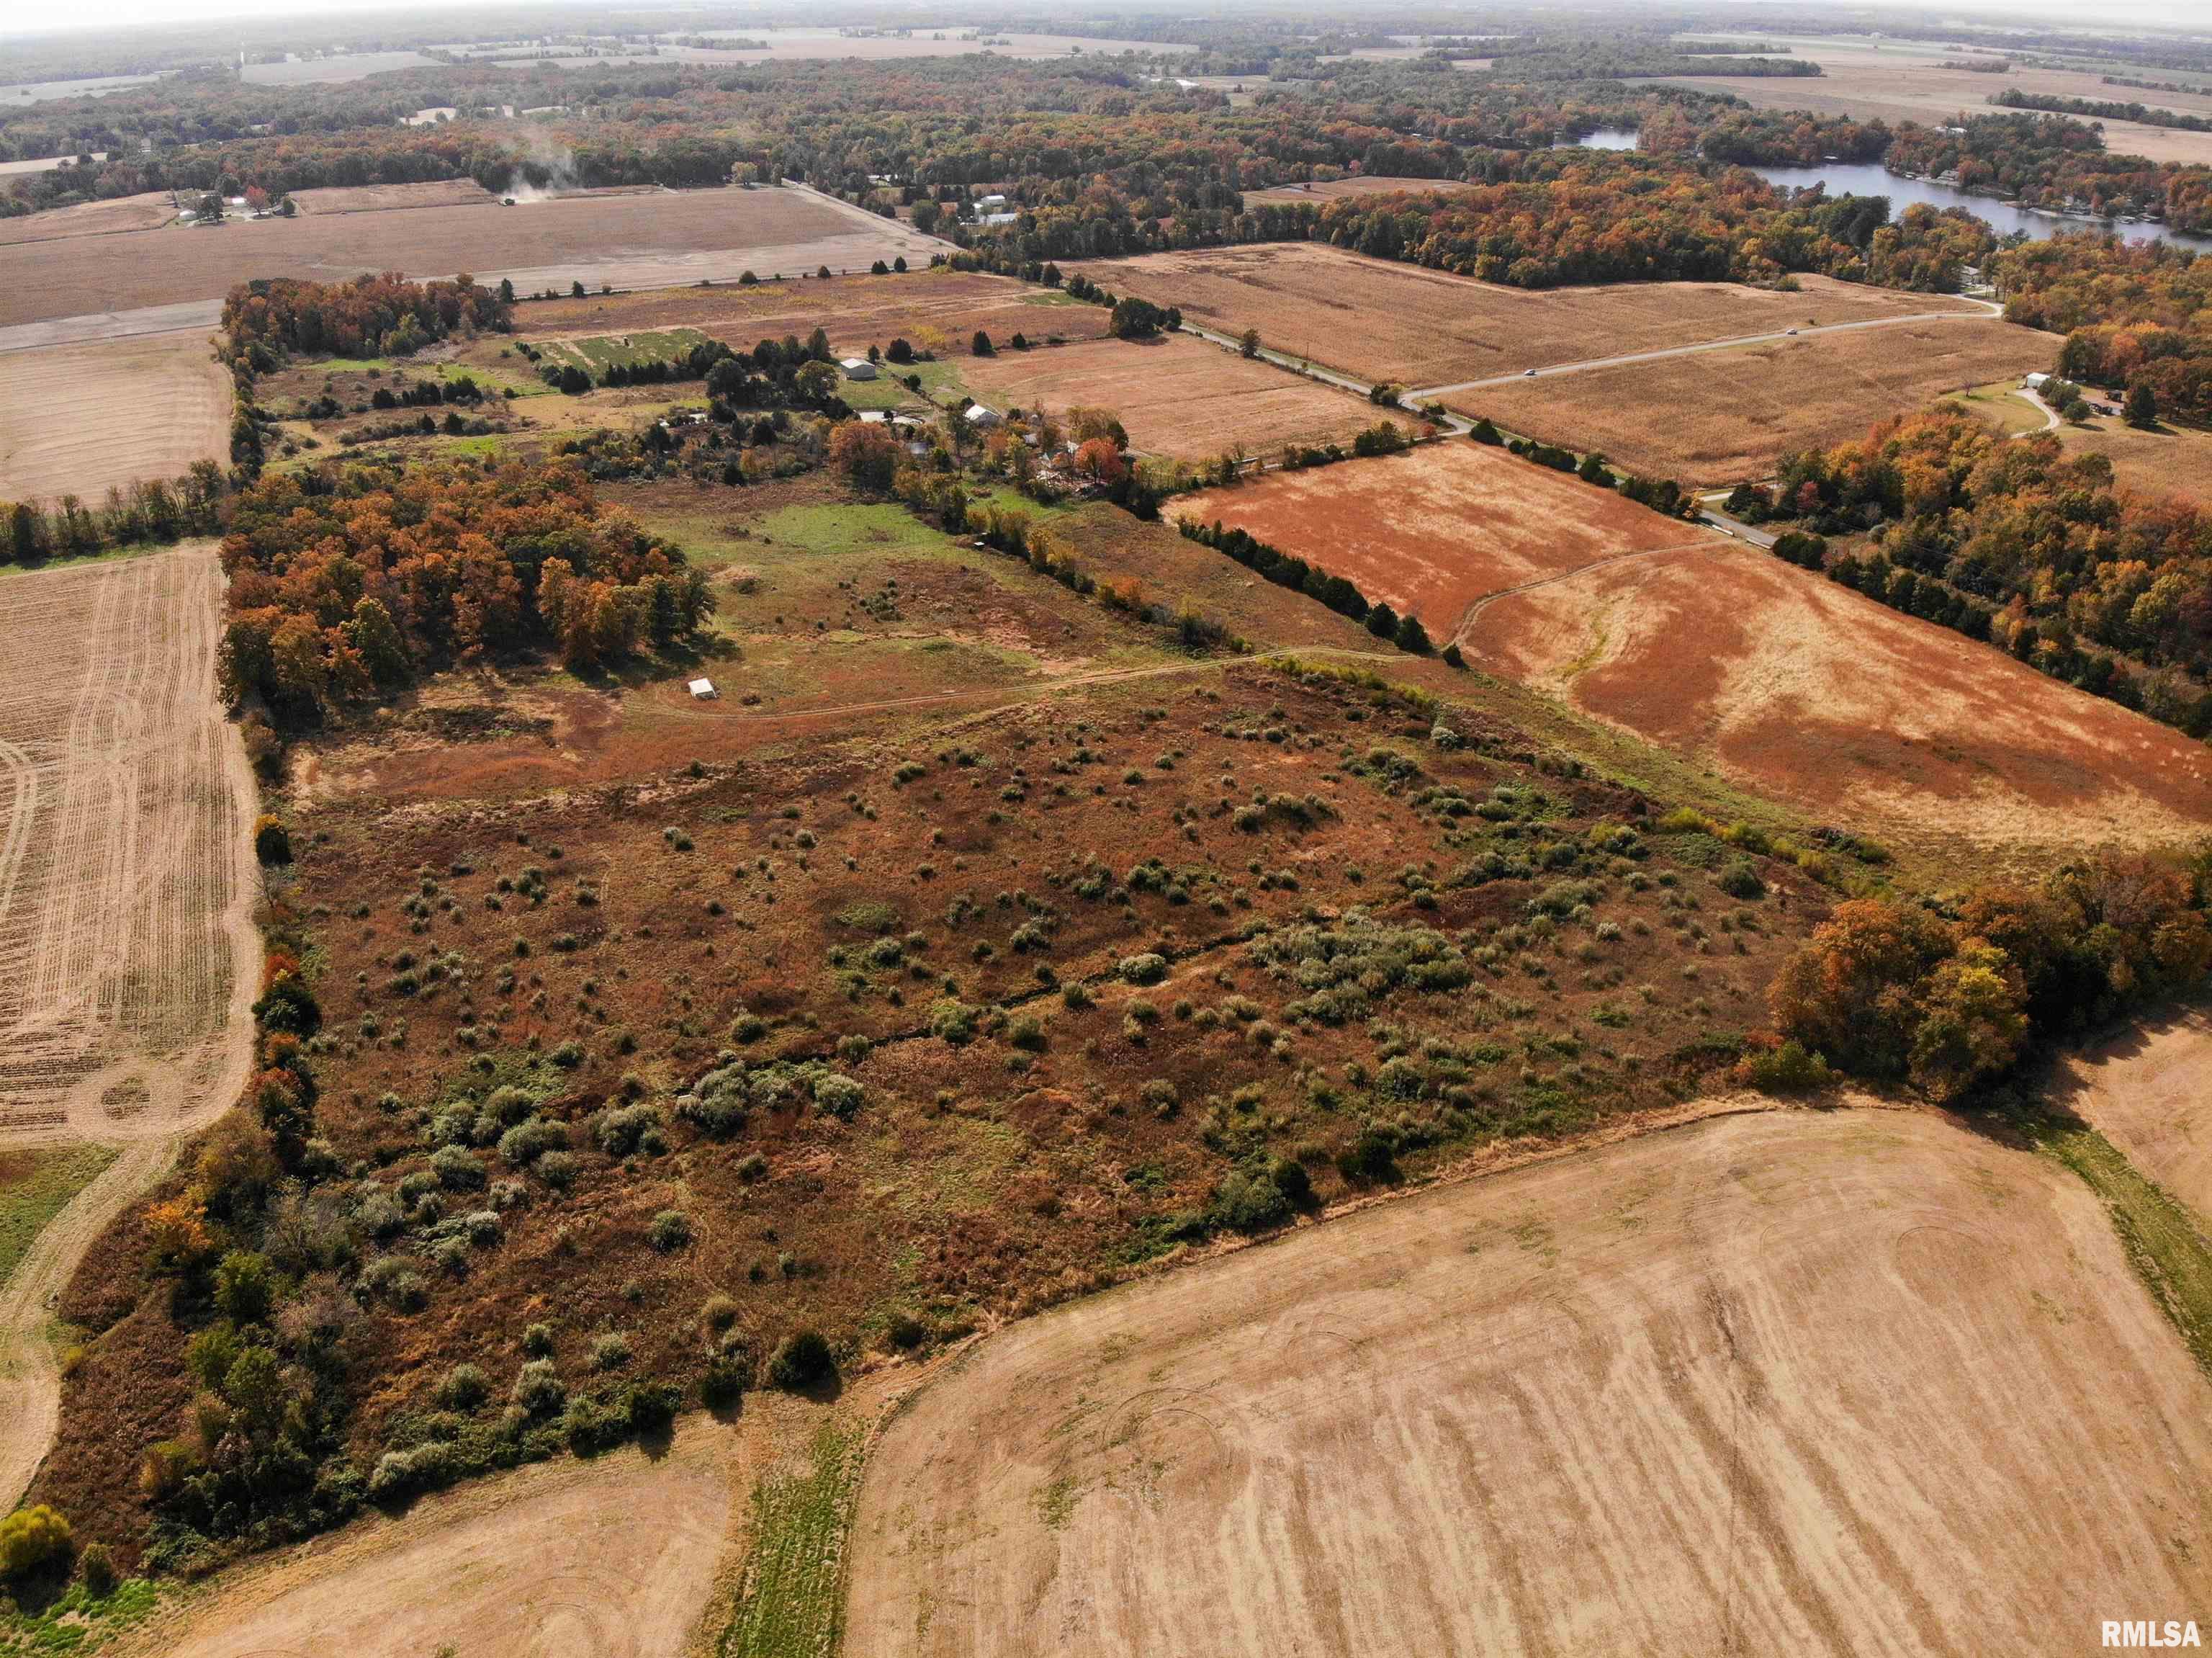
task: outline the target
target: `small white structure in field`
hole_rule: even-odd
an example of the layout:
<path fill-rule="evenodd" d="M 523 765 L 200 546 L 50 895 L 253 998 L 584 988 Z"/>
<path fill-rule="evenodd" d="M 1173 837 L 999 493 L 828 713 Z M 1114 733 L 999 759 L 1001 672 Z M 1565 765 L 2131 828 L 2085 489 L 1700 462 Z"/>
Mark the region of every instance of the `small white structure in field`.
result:
<path fill-rule="evenodd" d="M 1003 417 L 996 411 L 976 402 L 968 406 L 964 412 L 964 418 L 972 425 L 980 429 L 994 428 L 1002 424 Z"/>
<path fill-rule="evenodd" d="M 863 357 L 842 359 L 840 365 L 847 379 L 856 381 L 870 381 L 878 378 L 878 366 Z"/>
<path fill-rule="evenodd" d="M 878 410 L 862 411 L 858 417 L 863 424 L 879 424 L 887 423 L 888 418 L 886 411 Z"/>
<path fill-rule="evenodd" d="M 2047 373 L 2032 372 L 2025 375 L 2022 383 L 2025 388 L 2033 392 L 2039 392 L 2049 383 L 2051 377 Z"/>
<path fill-rule="evenodd" d="M 988 212 L 1005 209 L 1007 199 L 1003 193 L 989 193 L 978 198 L 975 204 L 979 212 Z"/>
<path fill-rule="evenodd" d="M 688 687 L 690 695 L 696 699 L 706 700 L 717 698 L 719 694 L 711 679 L 702 677 L 690 680 Z"/>

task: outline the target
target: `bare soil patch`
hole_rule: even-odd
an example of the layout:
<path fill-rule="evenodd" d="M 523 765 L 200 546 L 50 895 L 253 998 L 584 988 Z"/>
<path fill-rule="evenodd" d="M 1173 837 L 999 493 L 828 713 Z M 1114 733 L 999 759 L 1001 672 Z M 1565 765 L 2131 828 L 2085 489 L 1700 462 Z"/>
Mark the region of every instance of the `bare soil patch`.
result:
<path fill-rule="evenodd" d="M 176 211 L 171 195 L 164 191 L 76 204 L 17 217 L 0 218 L 0 245 L 38 242 L 150 229 L 169 223 Z"/>
<path fill-rule="evenodd" d="M 1829 446 L 1860 435 L 1876 421 L 1944 392 L 2050 368 L 2062 343 L 2059 337 L 1990 319 L 1959 318 L 1795 339 L 1583 371 L 1447 395 L 1448 407 L 1487 415 L 1507 429 L 1581 450 L 1595 448 L 1638 472 L 1705 485 L 1766 476 L 1783 453 L 1794 448 Z"/>
<path fill-rule="evenodd" d="M 1320 244 L 1300 243 L 1155 254 L 1087 266 L 1085 272 L 1110 290 L 1179 306 L 1191 320 L 1233 334 L 1255 326 L 1267 346 L 1374 381 L 1438 386 L 1616 354 L 1777 331 L 1811 322 L 1834 323 L 1949 308 L 1973 309 L 1963 301 L 1899 293 L 1806 276 L 1800 292 L 1785 293 L 1729 283 L 1632 283 L 1534 291 L 1508 288 L 1410 265 L 1370 259 Z"/>
<path fill-rule="evenodd" d="M 2100 1131 L 2144 1174 L 2203 1216 L 2212 1216 L 2212 1017 L 2200 1008 L 2188 1008 L 2130 1028 L 2062 1062 L 2051 1094 L 2054 1101 Z"/>
<path fill-rule="evenodd" d="M 1492 600 L 1467 626 L 1462 639 L 1469 658 L 1733 777 L 1756 790 L 1846 825 L 1876 818 L 1900 836 L 1953 836 L 1986 845 L 2142 844 L 2192 839 L 2212 823 L 2212 759 L 2179 733 L 2035 673 L 2002 653 L 1902 614 L 1768 555 L 1716 539 L 1711 547 L 1623 560 Z"/>
<path fill-rule="evenodd" d="M 1134 448 L 1147 454 L 1195 461 L 1238 448 L 1253 454 L 1273 454 L 1287 443 L 1316 446 L 1332 442 L 1348 444 L 1355 432 L 1386 419 L 1410 432 L 1417 428 L 1412 419 L 1390 417 L 1356 396 L 1193 338 L 1170 336 L 1147 342 L 1110 340 L 1075 347 L 1023 353 L 1009 351 L 962 364 L 963 380 L 977 396 L 998 407 L 1064 409 L 1076 405 L 1109 408 L 1121 418 Z"/>
<path fill-rule="evenodd" d="M 749 1416 L 744 1425 L 723 1426 L 702 1416 L 686 1420 L 665 1455 L 622 1449 L 586 1463 L 568 1459 L 492 1478 L 466 1490 L 427 1498 L 401 1519 L 366 1521 L 342 1533 L 244 1570 L 118 1645 L 117 1656 L 158 1653 L 165 1658 L 276 1658 L 337 1650 L 373 1658 L 419 1658 L 447 1648 L 479 1658 L 668 1658 L 682 1650 L 714 1594 L 717 1567 L 743 1531 L 744 1502 L 769 1437 Z"/>
<path fill-rule="evenodd" d="M 873 1655 L 1170 1651 L 1200 1627 L 1218 1653 L 1906 1650 L 2043 1649 L 2103 1604 L 2197 1604 L 2212 1588 L 2199 1488 L 2212 1472 L 2201 1377 L 2176 1333 L 2136 1283 L 2097 1199 L 2053 1165 L 1918 1114 L 1735 1116 L 1389 1204 L 1129 1290 L 1064 1308 L 996 1337 L 919 1396 L 886 1432 L 865 1478 L 853 1541 L 848 1643 Z"/>
<path fill-rule="evenodd" d="M 9 393 L 0 404 L 0 499 L 54 498 L 68 493 L 95 503 L 110 490 L 144 479 L 175 478 L 198 460 L 227 459 L 233 398 L 231 379 L 201 335 L 180 332 L 11 353 L 7 359 Z"/>
<path fill-rule="evenodd" d="M 1164 509 L 1174 519 L 1231 526 L 1351 580 L 1368 598 L 1418 615 L 1439 643 L 1459 630 L 1469 608 L 1489 595 L 1623 555 L 1718 541 L 1713 532 L 1669 519 L 1613 494 L 1483 445 L 1461 441 L 1429 445 L 1406 454 L 1299 472 L 1274 472 L 1242 485 L 1176 497 Z"/>
<path fill-rule="evenodd" d="M 160 1137 L 206 1120 L 229 1105 L 244 1082 L 259 948 L 249 912 L 256 886 L 248 840 L 255 795 L 241 747 L 215 697 L 214 667 L 222 576 L 210 544 L 139 558 L 0 578 L 0 609 L 9 645 L 0 663 L 0 1138 L 69 1131 L 100 1141 Z M 108 1110 L 133 1078 L 147 1091 L 139 1110 Z"/>
<path fill-rule="evenodd" d="M 798 276 L 826 265 L 834 271 L 866 270 L 877 259 L 902 255 L 918 264 L 945 244 L 799 189 L 713 189 L 546 200 L 495 212 L 465 205 L 235 222 L 0 247 L 0 326 L 216 297 L 251 277 L 292 277 L 327 281 L 395 267 L 415 277 L 449 277 L 466 271 L 488 282 L 508 276 L 522 292 L 610 284 L 621 288 L 737 279 L 744 269 Z"/>
<path fill-rule="evenodd" d="M 420 183 L 312 189 L 293 192 L 292 200 L 301 212 L 325 216 L 365 211 L 457 205 L 497 205 L 499 200 L 471 179 L 455 179 Z"/>

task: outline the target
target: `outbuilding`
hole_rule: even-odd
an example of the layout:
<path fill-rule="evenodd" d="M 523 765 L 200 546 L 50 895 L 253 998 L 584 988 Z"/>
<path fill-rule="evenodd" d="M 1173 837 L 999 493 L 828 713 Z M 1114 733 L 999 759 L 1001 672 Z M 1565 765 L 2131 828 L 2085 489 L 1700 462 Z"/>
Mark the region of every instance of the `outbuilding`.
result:
<path fill-rule="evenodd" d="M 2025 375 L 2022 383 L 2025 388 L 2032 392 L 2039 392 L 2049 383 L 2051 377 L 2046 372 L 2031 372 Z"/>
<path fill-rule="evenodd" d="M 840 366 L 847 379 L 856 381 L 870 381 L 878 379 L 878 366 L 862 357 L 842 360 Z"/>
<path fill-rule="evenodd" d="M 1003 416 L 979 402 L 968 406 L 964 412 L 964 418 L 970 425 L 981 429 L 994 428 L 1002 424 Z"/>
<path fill-rule="evenodd" d="M 688 687 L 690 693 L 695 699 L 708 700 L 717 698 L 719 694 L 711 679 L 702 677 L 690 680 Z"/>

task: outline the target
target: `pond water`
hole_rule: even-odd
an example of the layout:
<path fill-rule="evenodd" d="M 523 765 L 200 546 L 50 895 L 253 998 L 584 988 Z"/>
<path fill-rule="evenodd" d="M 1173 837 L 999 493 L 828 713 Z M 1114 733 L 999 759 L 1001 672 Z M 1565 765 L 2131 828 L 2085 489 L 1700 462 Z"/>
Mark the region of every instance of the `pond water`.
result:
<path fill-rule="evenodd" d="M 2051 214 L 2029 210 L 1999 198 L 1970 192 L 1951 186 L 1893 174 L 1878 164 L 1833 163 L 1806 168 L 1758 168 L 1752 169 L 1776 186 L 1798 190 L 1825 183 L 1830 195 L 1881 195 L 1892 200 L 1893 216 L 1916 202 L 1940 208 L 1960 206 L 1985 221 L 2000 235 L 2021 233 L 2033 240 L 2049 239 L 2057 229 L 2101 229 L 2118 233 L 2131 242 L 2164 241 L 2199 253 L 2212 252 L 2212 236 L 2186 233 L 2151 223 L 2128 223 Z M 1613 150 L 1636 149 L 1639 138 L 1636 130 L 1600 129 L 1579 139 L 1560 138 L 1553 148 L 1575 147 Z"/>

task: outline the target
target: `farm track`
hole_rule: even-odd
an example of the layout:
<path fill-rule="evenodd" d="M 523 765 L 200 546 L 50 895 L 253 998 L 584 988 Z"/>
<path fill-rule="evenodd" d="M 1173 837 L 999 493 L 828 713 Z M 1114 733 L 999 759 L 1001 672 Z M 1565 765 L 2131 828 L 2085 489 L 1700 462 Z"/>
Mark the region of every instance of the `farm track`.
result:
<path fill-rule="evenodd" d="M 11 646 L 0 674 L 0 1147 L 71 1139 L 123 1144 L 125 1153 L 50 1225 L 0 1299 L 0 1476 L 11 1504 L 43 1459 L 56 1417 L 58 1379 L 46 1332 L 48 1308 L 85 1249 L 111 1218 L 167 1169 L 182 1138 L 231 1106 L 249 1073 L 258 942 L 250 912 L 257 888 L 248 840 L 255 791 L 240 742 L 215 698 L 214 669 L 222 577 L 210 546 L 200 544 L 139 558 L 0 578 L 0 610 Z"/>
<path fill-rule="evenodd" d="M 1571 581 L 1594 570 L 1630 560 L 1685 552 L 1717 552 L 1726 544 L 1709 536 L 1655 548 L 1632 550 L 1605 557 L 1571 569 L 1495 590 L 1475 599 L 1462 613 L 1450 637 L 1450 643 L 1463 643 L 1481 612 L 1492 602 L 1537 588 Z"/>

